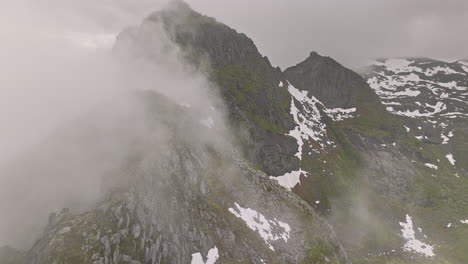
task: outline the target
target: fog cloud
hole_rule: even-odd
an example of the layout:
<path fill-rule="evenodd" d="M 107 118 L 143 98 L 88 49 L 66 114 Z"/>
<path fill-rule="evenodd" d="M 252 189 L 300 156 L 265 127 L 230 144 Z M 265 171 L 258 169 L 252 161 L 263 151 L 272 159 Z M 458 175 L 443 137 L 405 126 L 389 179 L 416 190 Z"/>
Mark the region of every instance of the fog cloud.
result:
<path fill-rule="evenodd" d="M 195 142 L 213 142 L 225 135 L 223 110 L 214 86 L 208 81 L 203 72 L 186 63 L 182 52 L 170 39 L 158 24 L 147 22 L 141 25 L 136 36 L 139 40 L 136 44 L 124 41 L 113 50 L 116 34 L 112 31 L 113 25 L 96 18 L 93 12 L 100 12 L 111 6 L 112 1 L 99 3 L 93 11 L 88 13 L 85 2 L 75 6 L 62 6 L 62 1 L 46 1 L 54 5 L 40 5 L 36 2 L 22 2 L 8 6 L 12 10 L 24 10 L 29 12 L 18 17 L 10 16 L 13 23 L 2 25 L 0 29 L 5 29 L 1 40 L 0 59 L 0 142 L 2 149 L 0 156 L 0 211 L 4 212 L 0 221 L 0 245 L 7 244 L 18 247 L 28 247 L 42 230 L 49 213 L 69 206 L 75 213 L 91 208 L 103 195 L 102 179 L 117 176 L 129 156 L 139 151 L 147 140 L 157 140 L 160 147 L 170 138 L 171 132 L 162 124 L 152 124 L 158 131 L 148 128 L 144 106 L 132 94 L 137 91 L 154 91 L 166 97 L 181 109 L 186 109 L 202 127 L 206 118 L 213 129 L 205 129 L 202 134 L 192 129 L 189 138 Z M 154 109 L 163 113 L 169 121 L 177 107 L 167 107 L 159 103 Z M 122 5 L 111 12 L 117 18 L 126 16 Z M 53 19 L 57 10 L 64 11 L 63 24 Z M 133 13 L 128 12 L 126 23 L 132 22 Z M 118 26 L 124 26 L 125 22 L 118 22 Z M 141 17 L 134 25 L 141 23 Z"/>

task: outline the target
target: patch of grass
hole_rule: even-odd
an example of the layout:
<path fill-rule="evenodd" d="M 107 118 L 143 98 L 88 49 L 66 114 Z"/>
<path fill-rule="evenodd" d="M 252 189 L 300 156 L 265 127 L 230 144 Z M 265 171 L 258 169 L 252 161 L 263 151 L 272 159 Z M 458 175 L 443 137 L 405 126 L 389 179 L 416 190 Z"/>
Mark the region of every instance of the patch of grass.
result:
<path fill-rule="evenodd" d="M 318 241 L 311 246 L 309 250 L 306 259 L 301 263 L 306 264 L 337 264 L 340 262 L 335 258 L 334 254 L 333 247 L 327 243 L 321 240 Z"/>
<path fill-rule="evenodd" d="M 273 121 L 267 111 L 272 111 L 281 115 L 285 115 L 289 113 L 289 104 L 283 103 L 276 103 L 277 99 L 272 105 L 273 109 L 268 109 L 268 106 L 259 106 L 269 102 L 259 101 L 266 87 L 270 85 L 262 75 L 254 73 L 247 65 L 229 65 L 216 68 L 213 71 L 214 80 L 219 86 L 224 97 L 233 102 L 245 113 L 248 119 L 249 119 L 262 128 L 275 133 L 281 134 L 285 133 L 284 129 Z M 264 97 L 262 100 L 266 100 Z"/>

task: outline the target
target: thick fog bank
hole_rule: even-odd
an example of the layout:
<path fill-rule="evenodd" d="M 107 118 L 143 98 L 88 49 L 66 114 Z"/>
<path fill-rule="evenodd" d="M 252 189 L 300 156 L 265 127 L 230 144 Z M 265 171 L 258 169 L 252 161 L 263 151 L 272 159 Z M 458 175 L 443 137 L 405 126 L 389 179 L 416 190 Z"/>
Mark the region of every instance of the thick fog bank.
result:
<path fill-rule="evenodd" d="M 48 9 L 40 2 L 21 1 L 8 7 L 25 13 L 13 20 L 19 23 L 14 30 L 11 23 L 1 25 L 3 30 L 0 69 L 0 142 L 2 149 L 0 156 L 0 209 L 3 213 L 0 222 L 0 243 L 22 248 L 29 247 L 41 232 L 50 213 L 68 207 L 74 212 L 79 213 L 93 206 L 103 195 L 102 179 L 117 176 L 134 149 L 148 138 L 157 138 L 163 146 L 166 132 L 163 125 L 156 131 L 151 130 L 145 122 L 145 110 L 135 92 L 148 90 L 156 92 L 168 98 L 175 105 L 199 119 L 200 124 L 211 129 L 188 131 L 193 141 L 205 140 L 209 142 L 228 135 L 224 125 L 223 106 L 216 92 L 216 87 L 208 81 L 203 72 L 188 64 L 179 48 L 171 41 L 160 25 L 152 23 L 145 23 L 139 27 L 139 34 L 145 38 L 143 47 L 124 40 L 113 50 L 116 34 L 107 32 L 91 34 L 64 31 L 57 21 L 53 21 L 40 11 L 49 10 L 52 15 L 60 5 L 53 5 Z M 170 118 L 175 108 L 158 105 L 157 109 Z M 76 16 L 80 24 L 93 22 L 80 12 L 70 13 Z M 67 8 L 67 12 L 75 10 Z"/>

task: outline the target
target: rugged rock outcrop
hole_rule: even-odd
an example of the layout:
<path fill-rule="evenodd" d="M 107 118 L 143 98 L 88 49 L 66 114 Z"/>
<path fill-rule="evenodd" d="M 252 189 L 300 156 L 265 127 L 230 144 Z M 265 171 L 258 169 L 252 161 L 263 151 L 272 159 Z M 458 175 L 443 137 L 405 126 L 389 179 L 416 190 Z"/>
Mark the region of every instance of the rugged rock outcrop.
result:
<path fill-rule="evenodd" d="M 299 89 L 308 91 L 315 96 L 327 106 L 333 108 L 347 108 L 356 107 L 357 104 L 358 90 L 366 86 L 365 81 L 356 73 L 342 66 L 331 58 L 321 56 L 315 52 L 311 52 L 308 58 L 302 62 L 285 70 L 285 74 L 290 82 Z"/>

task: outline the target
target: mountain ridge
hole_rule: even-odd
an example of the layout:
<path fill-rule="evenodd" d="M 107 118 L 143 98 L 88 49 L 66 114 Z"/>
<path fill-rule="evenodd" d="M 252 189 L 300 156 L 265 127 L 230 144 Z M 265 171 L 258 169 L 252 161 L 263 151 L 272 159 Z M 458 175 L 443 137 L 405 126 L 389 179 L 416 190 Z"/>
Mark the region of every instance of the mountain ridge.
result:
<path fill-rule="evenodd" d="M 146 23 L 161 23 L 170 38 L 184 51 L 183 56 L 190 63 L 202 69 L 217 86 L 227 107 L 229 124 L 239 142 L 240 155 L 225 151 L 225 147 L 213 144 L 208 148 L 198 141 L 194 149 L 182 131 L 211 130 L 187 117 L 187 109 L 178 111 L 175 120 L 167 120 L 160 107 L 167 102 L 154 93 L 145 94 L 143 103 L 148 105 L 150 119 L 144 123 L 148 125 L 160 119 L 171 128 L 181 119 L 182 129 L 177 129 L 167 154 L 161 154 L 157 145 L 135 158 L 130 167 L 137 180 L 128 191 L 112 193 L 103 205 L 82 215 L 71 215 L 66 211 L 53 217 L 42 238 L 26 255 L 38 263 L 46 263 L 52 259 L 59 263 L 187 263 L 196 252 L 203 257 L 214 253 L 221 263 L 235 263 L 240 261 L 260 263 L 462 263 L 467 256 L 465 251 L 467 227 L 461 221 L 467 207 L 465 191 L 467 174 L 462 163 L 463 152 L 455 153 L 456 167 L 450 165 L 445 147 L 459 146 L 463 151 L 463 126 L 452 135 L 447 146 L 441 142 L 418 140 L 418 127 L 429 126 L 424 119 L 409 119 L 388 108 L 395 98 L 388 98 L 388 90 L 393 94 L 405 89 L 416 90 L 419 81 L 412 79 L 394 87 L 394 82 L 413 75 L 412 62 L 396 72 L 384 65 L 377 65 L 375 69 L 360 76 L 332 59 L 312 52 L 306 60 L 283 71 L 273 67 L 247 36 L 194 11 L 182 1 L 177 1 L 173 7 L 152 14 L 139 27 L 127 30 L 119 36 L 117 45 L 128 45 L 144 56 L 156 47 L 144 45 L 152 34 L 161 34 Z M 428 73 L 431 81 L 451 79 L 438 70 L 421 69 L 416 75 Z M 412 100 L 417 97 L 396 94 L 401 106 L 416 104 Z M 168 209 L 164 202 L 169 196 L 175 209 Z M 174 219 L 153 212 L 174 213 Z M 446 229 L 449 221 L 455 229 Z M 460 94 L 457 89 L 449 94 Z M 380 88 L 388 80 L 388 86 Z M 7 253 L 14 258 L 16 253 Z"/>

